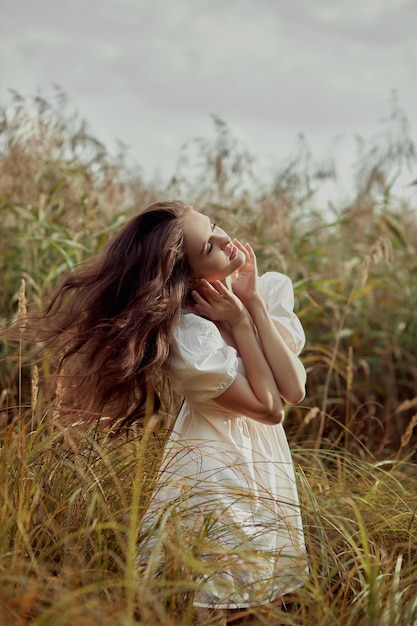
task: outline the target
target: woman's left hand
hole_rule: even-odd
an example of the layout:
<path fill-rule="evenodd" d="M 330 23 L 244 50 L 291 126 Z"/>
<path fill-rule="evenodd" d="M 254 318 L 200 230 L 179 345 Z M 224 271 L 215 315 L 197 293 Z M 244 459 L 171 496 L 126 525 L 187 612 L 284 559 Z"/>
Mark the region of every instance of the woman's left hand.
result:
<path fill-rule="evenodd" d="M 250 245 L 247 242 L 245 245 L 241 244 L 238 240 L 234 239 L 233 242 L 240 251 L 244 253 L 246 259 L 244 263 L 232 277 L 231 283 L 233 291 L 242 302 L 247 306 L 253 298 L 259 295 L 258 288 L 258 273 L 255 253 Z"/>
<path fill-rule="evenodd" d="M 234 324 L 247 315 L 247 313 L 241 301 L 237 296 L 218 280 L 211 283 L 203 279 L 199 279 L 197 288 L 192 291 L 192 295 L 195 302 L 193 308 L 196 313 L 214 321 L 222 321 Z"/>

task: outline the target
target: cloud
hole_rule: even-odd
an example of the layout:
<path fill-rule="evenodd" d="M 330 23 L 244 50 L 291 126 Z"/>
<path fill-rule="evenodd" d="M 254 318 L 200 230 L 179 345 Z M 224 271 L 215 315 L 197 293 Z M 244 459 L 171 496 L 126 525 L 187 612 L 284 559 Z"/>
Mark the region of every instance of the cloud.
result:
<path fill-rule="evenodd" d="M 358 0 L 335 3 L 331 0 L 316 0 L 310 3 L 291 0 L 175 0 L 73 0 L 64 4 L 51 0 L 3 0 L 0 9 L 3 27 L 0 48 L 2 67 L 0 96 L 9 87 L 22 90 L 26 96 L 57 81 L 76 101 L 83 112 L 105 137 L 117 135 L 127 142 L 145 143 L 149 153 L 154 140 L 156 152 L 178 145 L 195 131 L 212 112 L 220 115 L 247 138 L 262 139 L 267 151 L 269 138 L 295 136 L 299 131 L 313 136 L 358 131 L 371 127 L 387 109 L 390 91 L 397 88 L 401 105 L 412 114 L 417 108 L 417 87 L 415 79 L 417 51 L 414 29 L 417 5 L 413 0 Z"/>

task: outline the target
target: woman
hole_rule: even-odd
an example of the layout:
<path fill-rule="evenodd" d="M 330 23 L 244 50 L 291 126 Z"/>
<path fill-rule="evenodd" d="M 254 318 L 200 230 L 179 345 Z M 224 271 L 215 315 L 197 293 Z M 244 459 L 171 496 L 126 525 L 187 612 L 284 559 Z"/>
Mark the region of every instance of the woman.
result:
<path fill-rule="evenodd" d="M 179 519 L 180 539 L 198 554 L 201 569 L 196 581 L 195 606 L 203 610 L 228 610 L 271 602 L 301 585 L 306 569 L 303 535 L 293 468 L 282 424 L 284 415 L 283 402 L 298 403 L 304 398 L 305 371 L 297 355 L 304 343 L 303 329 L 293 311 L 293 294 L 290 279 L 275 272 L 258 278 L 253 248 L 233 240 L 206 217 L 181 202 L 159 202 L 130 220 L 100 256 L 91 260 L 57 287 L 45 315 L 55 324 L 46 331 L 47 339 L 66 349 L 58 366 L 76 381 L 66 389 L 67 400 L 90 415 L 106 414 L 120 425 L 128 425 L 159 409 L 165 382 L 185 399 L 168 442 L 148 520 L 149 528 L 154 530 L 154 539 L 139 547 L 138 566 L 145 568 L 150 552 L 162 550 L 172 528 L 167 520 Z"/>

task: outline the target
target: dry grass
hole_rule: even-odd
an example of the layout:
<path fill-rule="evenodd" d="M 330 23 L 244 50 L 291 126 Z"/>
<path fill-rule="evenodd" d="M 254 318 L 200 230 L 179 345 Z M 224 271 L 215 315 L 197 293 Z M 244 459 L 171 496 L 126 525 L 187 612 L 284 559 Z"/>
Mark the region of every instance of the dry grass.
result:
<path fill-rule="evenodd" d="M 296 461 L 311 574 L 285 609 L 266 605 L 257 615 L 261 624 L 370 626 L 417 625 L 416 576 L 417 559 L 415 442 L 416 438 L 417 230 L 415 207 L 392 194 L 392 174 L 413 159 L 413 147 L 401 134 L 399 143 L 362 150 L 357 188 L 345 207 L 315 207 L 315 192 L 323 178 L 301 151 L 301 157 L 276 173 L 271 185 L 256 186 L 253 158 L 236 144 L 226 125 L 215 117 L 215 139 L 195 141 L 185 149 L 175 178 L 165 188 L 148 185 L 127 168 L 122 155 L 113 160 L 77 117 L 69 113 L 64 95 L 58 91 L 56 107 L 40 100 L 29 104 L 16 95 L 11 109 L 1 111 L 0 137 L 1 185 L 0 267 L 2 274 L 0 304 L 3 327 L 12 316 L 23 321 L 25 308 L 37 306 L 62 273 L 99 248 L 130 213 L 159 197 L 180 197 L 195 203 L 234 235 L 254 244 L 261 271 L 276 269 L 289 274 L 295 283 L 296 306 L 309 338 L 303 357 L 309 377 L 307 398 L 302 406 L 288 408 L 286 427 Z M 44 389 L 50 371 L 47 357 L 36 361 L 27 345 L 3 341 L 0 346 L 1 483 L 0 488 L 0 623 L 15 626 L 31 623 L 36 626 L 192 624 L 191 603 L 202 564 L 179 539 L 160 573 L 159 585 L 136 567 L 137 540 L 148 532 L 143 521 L 161 448 L 160 439 L 140 432 L 129 440 L 106 440 L 78 425 L 68 429 L 59 425 L 59 396 L 55 405 L 47 404 Z M 166 546 L 167 538 L 162 530 L 157 540 Z M 186 158 L 197 164 L 190 175 Z"/>
<path fill-rule="evenodd" d="M 0 507 L 4 522 L 0 532 L 0 608 L 8 626 L 30 623 L 39 626 L 68 626 L 78 624 L 149 624 L 186 625 L 192 623 L 191 603 L 203 565 L 197 556 L 199 541 L 207 543 L 207 525 L 195 531 L 192 540 L 175 530 L 174 517 L 159 530 L 149 559 L 161 549 L 166 553 L 165 564 L 158 563 L 159 579 L 149 575 L 152 565 L 140 570 L 136 568 L 137 539 L 144 545 L 148 531 L 144 518 L 161 447 L 159 440 L 149 434 L 116 441 L 99 441 L 95 433 L 80 435 L 70 429 L 52 428 L 48 420 L 38 420 L 34 431 L 12 425 L 2 431 Z M 409 460 L 400 460 L 371 463 L 342 451 L 329 452 L 297 448 L 293 452 L 297 470 L 310 570 L 304 586 L 295 593 L 285 610 L 268 604 L 256 611 L 261 624 L 309 624 L 384 625 L 417 623 L 417 601 L 415 595 L 415 569 L 417 565 L 416 468 Z"/>

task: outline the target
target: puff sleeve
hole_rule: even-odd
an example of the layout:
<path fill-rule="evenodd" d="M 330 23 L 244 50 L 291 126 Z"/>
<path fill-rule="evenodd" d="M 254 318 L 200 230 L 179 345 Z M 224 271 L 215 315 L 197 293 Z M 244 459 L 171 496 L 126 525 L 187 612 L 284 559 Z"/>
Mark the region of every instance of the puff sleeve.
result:
<path fill-rule="evenodd" d="M 181 320 L 174 330 L 174 338 L 169 359 L 169 368 L 167 374 L 175 390 L 189 401 L 196 403 L 205 402 L 219 396 L 234 382 L 238 371 L 238 359 L 236 350 L 232 347 L 227 345 L 215 324 L 212 322 L 192 313 L 184 313 Z"/>
<path fill-rule="evenodd" d="M 285 275 L 278 272 L 269 272 L 259 277 L 259 290 L 265 302 L 268 312 L 272 319 L 282 325 L 292 338 L 294 343 L 294 347 L 297 354 L 300 353 L 305 344 L 305 334 L 300 321 L 294 312 L 294 292 L 291 280 Z"/>

